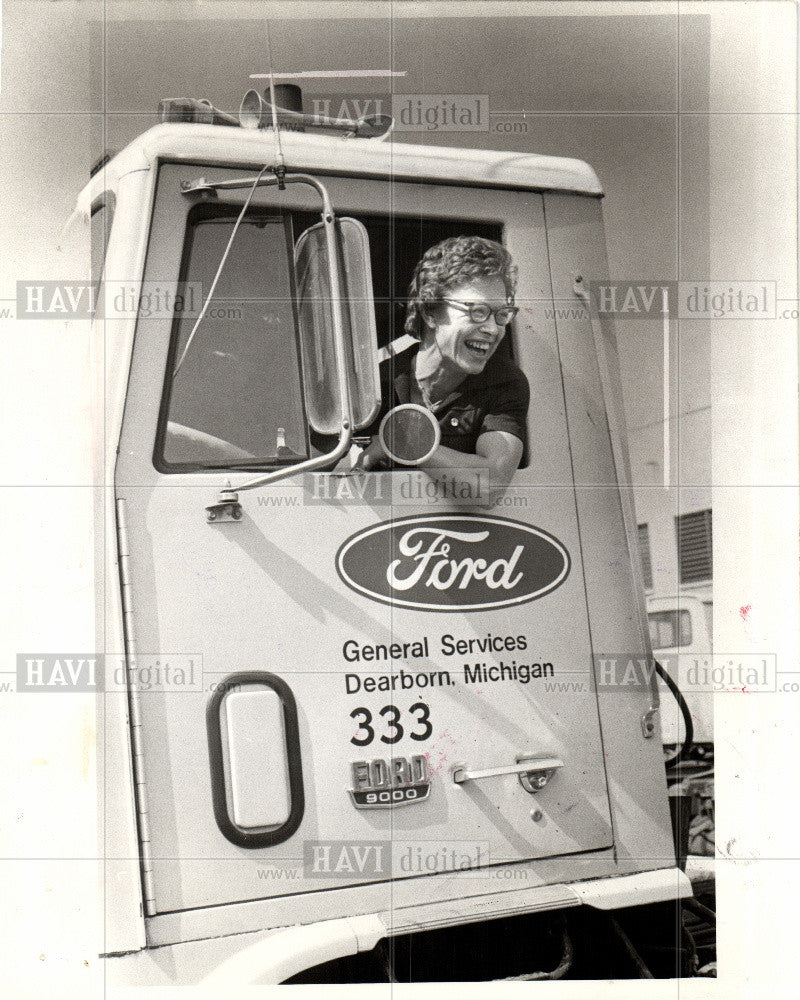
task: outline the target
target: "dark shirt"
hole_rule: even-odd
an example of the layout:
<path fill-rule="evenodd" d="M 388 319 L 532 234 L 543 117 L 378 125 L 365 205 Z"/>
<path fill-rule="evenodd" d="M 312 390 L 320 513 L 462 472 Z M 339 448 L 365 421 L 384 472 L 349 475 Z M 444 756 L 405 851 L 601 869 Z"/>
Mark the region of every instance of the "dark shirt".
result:
<path fill-rule="evenodd" d="M 526 441 L 526 419 L 530 396 L 529 384 L 525 375 L 505 354 L 495 353 L 480 374 L 467 376 L 441 407 L 433 408 L 441 429 L 441 444 L 460 452 L 475 454 L 478 437 L 488 431 L 504 431 Z M 413 363 L 418 349 L 413 347 L 382 364 L 383 414 L 394 405 L 417 401 L 413 397 Z M 393 393 L 388 391 L 393 383 Z"/>

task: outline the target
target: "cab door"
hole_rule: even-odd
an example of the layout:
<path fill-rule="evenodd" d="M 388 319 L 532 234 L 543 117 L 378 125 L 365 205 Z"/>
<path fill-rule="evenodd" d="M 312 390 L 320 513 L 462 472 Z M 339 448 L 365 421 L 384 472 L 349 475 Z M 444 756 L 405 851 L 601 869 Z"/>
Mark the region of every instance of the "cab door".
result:
<path fill-rule="evenodd" d="M 424 473 L 386 472 L 369 479 L 333 472 L 240 493 L 241 517 L 209 517 L 209 505 L 259 472 L 299 462 L 316 447 L 306 422 L 292 272 L 293 214 L 304 220 L 314 203 L 304 192 L 260 189 L 234 243 L 209 310 L 189 340 L 246 192 L 229 192 L 212 202 L 181 192 L 201 169 L 189 163 L 161 166 L 143 287 L 184 297 L 139 318 L 115 481 L 125 573 L 127 641 L 138 658 L 196 665 L 135 690 L 139 808 L 148 832 L 143 848 L 149 914 L 370 883 L 609 849 L 613 841 L 587 611 L 581 546 L 548 262 L 541 194 L 346 178 L 325 178 L 338 213 L 387 221 L 371 230 L 376 269 L 419 252 L 398 240 L 393 218 L 429 221 L 461 233 L 488 226 L 507 243 L 519 265 L 519 315 L 509 345 L 533 387 L 525 463 L 499 507 L 457 498 L 434 501 L 413 489 Z M 410 532 L 495 567 L 497 581 L 508 567 L 504 594 L 455 585 L 436 602 L 385 590 L 386 570 L 408 551 Z M 391 279 L 378 310 L 393 316 L 405 293 Z M 251 171 L 202 167 L 209 180 L 251 175 Z M 343 843 L 348 850 L 334 872 L 330 853 Z"/>

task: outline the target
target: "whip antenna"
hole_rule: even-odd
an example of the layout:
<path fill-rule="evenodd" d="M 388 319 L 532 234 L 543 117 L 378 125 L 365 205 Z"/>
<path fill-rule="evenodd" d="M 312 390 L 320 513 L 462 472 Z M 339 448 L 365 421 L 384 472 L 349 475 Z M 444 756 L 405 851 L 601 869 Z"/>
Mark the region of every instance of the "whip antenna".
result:
<path fill-rule="evenodd" d="M 270 23 L 267 19 L 266 24 L 267 45 L 269 66 L 269 78 L 270 100 L 272 112 L 272 122 L 277 144 L 277 165 L 280 171 L 279 176 L 282 177 L 285 166 L 280 133 L 277 116 L 276 103 L 274 75 L 274 64 L 271 43 Z"/>

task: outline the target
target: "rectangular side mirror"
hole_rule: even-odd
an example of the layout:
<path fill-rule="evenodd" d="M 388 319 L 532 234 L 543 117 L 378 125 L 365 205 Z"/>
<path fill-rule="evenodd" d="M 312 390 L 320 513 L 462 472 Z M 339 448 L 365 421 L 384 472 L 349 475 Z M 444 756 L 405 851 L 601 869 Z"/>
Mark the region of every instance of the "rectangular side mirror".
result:
<path fill-rule="evenodd" d="M 340 432 L 341 402 L 337 377 L 328 252 L 324 223 L 318 223 L 301 234 L 295 246 L 295 264 L 304 384 L 309 422 L 315 431 L 322 434 L 335 434 Z M 345 359 L 355 430 L 368 426 L 377 416 L 381 400 L 378 365 L 377 336 L 368 237 L 365 227 L 356 219 L 345 217 L 336 220 L 335 225 L 344 328 L 347 355 Z"/>

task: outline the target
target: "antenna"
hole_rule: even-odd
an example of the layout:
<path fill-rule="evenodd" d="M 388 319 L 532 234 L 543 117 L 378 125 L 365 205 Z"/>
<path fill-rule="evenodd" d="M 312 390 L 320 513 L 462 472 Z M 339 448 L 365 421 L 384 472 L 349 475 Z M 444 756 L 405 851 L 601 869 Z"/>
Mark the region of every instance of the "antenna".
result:
<path fill-rule="evenodd" d="M 273 71 L 274 65 L 271 44 L 270 23 L 267 19 L 266 24 L 267 45 L 269 65 L 269 78 L 270 100 L 272 111 L 273 130 L 276 137 L 277 147 L 277 162 L 279 182 L 282 188 L 282 181 L 285 171 L 285 162 L 283 154 L 281 139 L 277 116 L 275 90 L 275 75 Z"/>

